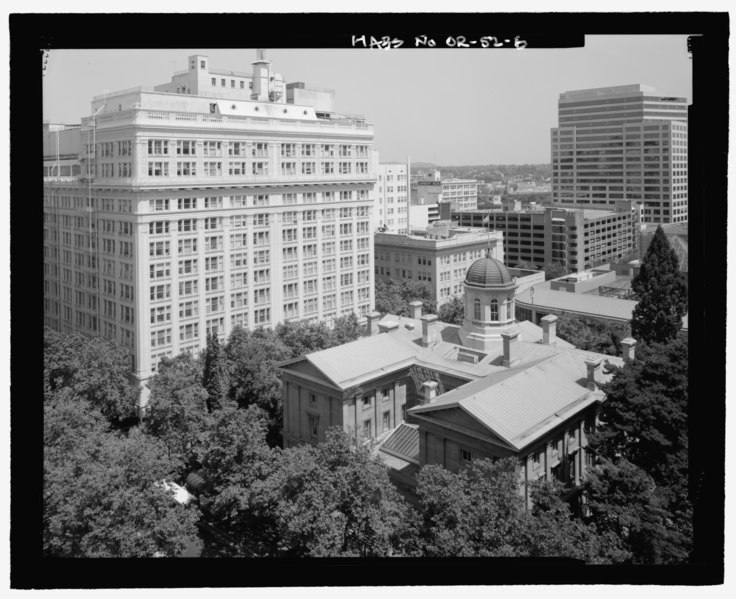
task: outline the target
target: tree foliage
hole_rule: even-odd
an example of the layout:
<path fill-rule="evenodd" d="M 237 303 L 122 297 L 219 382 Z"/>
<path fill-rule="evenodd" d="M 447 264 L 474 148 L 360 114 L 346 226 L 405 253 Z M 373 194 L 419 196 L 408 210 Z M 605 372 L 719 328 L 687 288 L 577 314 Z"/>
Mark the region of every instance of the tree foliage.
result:
<path fill-rule="evenodd" d="M 590 446 L 598 456 L 599 466 L 589 477 L 586 487 L 590 499 L 591 517 L 599 526 L 617 532 L 625 542 L 635 563 L 678 563 L 686 561 L 692 538 L 692 513 L 688 491 L 688 440 L 687 417 L 688 389 L 688 349 L 685 340 L 677 338 L 666 344 L 653 344 L 638 348 L 637 359 L 616 370 L 614 376 L 602 389 L 608 394 L 600 412 L 601 426 L 590 438 Z"/>
<path fill-rule="evenodd" d="M 509 557 L 520 556 L 571 557 L 593 563 L 605 563 L 622 560 L 625 555 L 609 536 L 600 536 L 594 528 L 572 519 L 569 509 L 559 496 L 545 487 L 539 487 L 534 491 L 535 509 L 528 510 L 519 489 L 518 461 L 513 457 L 494 462 L 487 459 L 476 460 L 459 473 L 452 473 L 439 466 L 429 465 L 422 468 L 418 477 L 417 493 L 419 500 L 418 549 L 420 554 L 430 557 L 457 556 Z"/>
<path fill-rule="evenodd" d="M 126 435 L 113 431 L 105 431 L 86 425 L 68 429 L 72 439 L 66 438 L 66 434 L 54 435 L 47 431 L 47 439 L 55 437 L 54 444 L 47 448 L 44 463 L 44 551 L 47 555 L 75 557 L 151 557 L 155 555 L 177 556 L 196 535 L 197 515 L 193 508 L 178 504 L 160 484 L 171 472 L 173 465 L 166 456 L 167 452 L 160 442 L 134 428 Z M 62 417 L 60 412 L 69 408 L 57 405 L 55 417 Z"/>
<path fill-rule="evenodd" d="M 545 273 L 545 280 L 549 280 L 553 279 L 567 275 L 569 271 L 561 264 L 557 262 L 547 262 L 543 269 Z"/>
<path fill-rule="evenodd" d="M 462 325 L 464 319 L 465 313 L 464 297 L 462 296 L 455 296 L 448 302 L 441 305 L 437 312 L 438 319 L 449 324 Z"/>
<path fill-rule="evenodd" d="M 622 350 L 621 341 L 630 334 L 628 323 L 615 323 L 563 313 L 559 315 L 556 327 L 556 335 L 575 346 L 576 348 L 614 356 L 622 356 Z"/>
<path fill-rule="evenodd" d="M 282 426 L 282 410 L 281 381 L 278 365 L 292 357 L 292 352 L 272 330 L 266 329 L 247 330 L 237 326 L 232 332 L 225 347 L 229 371 L 230 387 L 229 392 L 230 398 L 238 403 L 241 407 L 258 406 L 266 413 L 268 421 L 268 440 L 271 447 L 280 444 L 280 433 Z"/>
<path fill-rule="evenodd" d="M 424 314 L 434 313 L 434 305 L 432 299 L 432 289 L 426 281 L 416 281 L 411 279 L 399 281 L 392 279 L 387 280 L 377 279 L 375 286 L 375 305 L 378 312 L 404 316 L 410 316 L 410 303 L 414 301 L 423 301 L 422 310 Z"/>
<path fill-rule="evenodd" d="M 131 357 L 127 350 L 107 340 L 97 337 L 89 337 L 79 334 L 61 333 L 46 327 L 44 334 L 44 389 L 53 392 L 62 388 L 68 388 L 76 395 L 99 409 L 106 418 L 113 423 L 134 415 L 136 403 L 139 393 L 130 378 Z"/>
<path fill-rule="evenodd" d="M 201 384 L 200 364 L 187 353 L 171 358 L 165 357 L 161 360 L 157 374 L 149 380 L 150 394 L 145 426 L 147 432 L 162 441 L 166 448 L 168 456 L 184 467 L 199 447 L 200 437 L 209 424 L 209 418 L 207 406 L 208 394 Z"/>
<path fill-rule="evenodd" d="M 207 408 L 211 412 L 224 406 L 228 392 L 227 367 L 224 352 L 220 345 L 217 335 L 212 334 L 207 336 L 207 345 L 204 351 L 202 380 L 202 384 L 208 394 L 207 401 Z"/>
<path fill-rule="evenodd" d="M 687 509 L 685 514 L 673 514 L 667 500 L 658 491 L 657 484 L 645 471 L 624 459 L 610 460 L 603 458 L 596 467 L 589 472 L 585 482 L 585 488 L 592 521 L 597 528 L 620 540 L 633 563 L 656 564 L 682 563 L 686 561 L 691 544 L 691 515 Z"/>
<path fill-rule="evenodd" d="M 609 457 L 620 456 L 640 467 L 651 476 L 658 485 L 669 487 L 681 494 L 686 494 L 688 447 L 687 410 L 688 402 L 688 345 L 681 339 L 676 339 L 670 343 L 637 347 L 637 359 L 619 368 L 612 367 L 615 373 L 612 379 L 602 387 L 608 396 L 600 411 L 601 426 L 591 437 L 591 446 L 598 454 Z"/>
<path fill-rule="evenodd" d="M 349 556 L 353 557 L 388 556 L 401 553 L 408 529 L 408 507 L 389 481 L 386 469 L 365 447 L 356 447 L 352 439 L 339 429 L 333 429 L 327 432 L 325 441 L 317 446 L 305 445 L 281 451 L 275 471 L 264 482 L 259 492 L 260 512 L 273 526 L 270 540 L 278 546 L 272 547 L 279 555 L 321 557 Z"/>
<path fill-rule="evenodd" d="M 682 319 L 687 311 L 688 296 L 686 279 L 680 271 L 677 255 L 670 245 L 662 228 L 658 226 L 641 264 L 639 271 L 632 281 L 632 289 L 639 301 L 634 310 L 631 323 L 632 332 L 635 338 L 648 342 L 666 342 L 676 337 L 682 326 Z"/>

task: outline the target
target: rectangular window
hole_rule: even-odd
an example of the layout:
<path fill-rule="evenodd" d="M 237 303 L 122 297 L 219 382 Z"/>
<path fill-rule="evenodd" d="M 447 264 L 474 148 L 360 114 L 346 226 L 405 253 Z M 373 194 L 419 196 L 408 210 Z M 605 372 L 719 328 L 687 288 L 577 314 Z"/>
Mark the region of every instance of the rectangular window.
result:
<path fill-rule="evenodd" d="M 148 140 L 148 155 L 168 155 L 168 140 Z"/>
<path fill-rule="evenodd" d="M 177 162 L 177 176 L 196 176 L 196 162 Z"/>
<path fill-rule="evenodd" d="M 169 164 L 166 162 L 155 161 L 157 162 L 148 162 L 148 176 L 153 177 L 169 177 Z"/>

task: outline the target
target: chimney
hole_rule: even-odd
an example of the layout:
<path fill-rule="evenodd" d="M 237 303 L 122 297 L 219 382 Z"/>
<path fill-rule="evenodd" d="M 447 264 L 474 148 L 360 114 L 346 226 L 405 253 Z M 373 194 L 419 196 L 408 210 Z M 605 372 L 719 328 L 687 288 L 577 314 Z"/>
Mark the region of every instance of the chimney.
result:
<path fill-rule="evenodd" d="M 503 367 L 509 367 L 518 362 L 518 358 L 514 357 L 515 352 L 514 347 L 517 341 L 519 334 L 519 328 L 514 328 L 514 329 L 502 332 L 501 335 L 503 342 Z"/>
<path fill-rule="evenodd" d="M 595 378 L 595 374 L 599 369 L 601 365 L 602 361 L 600 358 L 592 358 L 584 360 L 587 368 L 587 388 L 592 391 L 598 390 L 597 384 Z"/>
<path fill-rule="evenodd" d="M 432 403 L 437 397 L 438 382 L 430 380 L 429 381 L 425 381 L 422 385 L 423 403 L 426 404 Z"/>
<path fill-rule="evenodd" d="M 631 362 L 635 360 L 635 349 L 637 342 L 633 337 L 627 337 L 621 341 L 622 350 L 623 354 L 623 358 L 625 362 Z"/>
<path fill-rule="evenodd" d="M 366 318 L 367 318 L 367 322 L 366 326 L 367 332 L 367 336 L 375 336 L 378 332 L 378 322 L 381 316 L 379 312 L 374 311 L 374 312 L 368 314 Z"/>
<path fill-rule="evenodd" d="M 436 340 L 437 326 L 436 324 L 439 317 L 433 314 L 428 314 L 420 318 L 422 325 L 422 346 L 426 348 L 434 344 Z"/>
<path fill-rule="evenodd" d="M 556 323 L 559 318 L 555 315 L 549 314 L 541 319 L 543 331 L 543 343 L 546 345 L 556 345 Z"/>
<path fill-rule="evenodd" d="M 422 301 L 417 300 L 409 303 L 410 311 L 410 317 L 414 319 L 420 319 L 422 315 L 422 311 L 423 303 Z"/>

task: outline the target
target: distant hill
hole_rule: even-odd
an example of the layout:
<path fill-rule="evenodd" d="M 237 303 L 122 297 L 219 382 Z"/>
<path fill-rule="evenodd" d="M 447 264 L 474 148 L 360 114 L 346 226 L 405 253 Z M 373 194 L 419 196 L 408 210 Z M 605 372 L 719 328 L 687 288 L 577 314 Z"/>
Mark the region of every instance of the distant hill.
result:
<path fill-rule="evenodd" d="M 444 166 L 421 162 L 412 163 L 412 171 L 420 170 L 439 169 L 443 177 L 472 178 L 487 181 L 515 179 L 519 180 L 542 181 L 551 177 L 552 171 L 551 164 L 523 164 L 519 165 L 509 164 L 470 165 L 454 166 Z"/>

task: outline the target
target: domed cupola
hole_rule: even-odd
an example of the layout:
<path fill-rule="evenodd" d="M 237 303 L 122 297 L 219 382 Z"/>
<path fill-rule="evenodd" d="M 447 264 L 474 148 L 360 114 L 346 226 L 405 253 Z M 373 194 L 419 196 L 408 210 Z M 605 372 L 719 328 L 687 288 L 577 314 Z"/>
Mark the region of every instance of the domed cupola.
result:
<path fill-rule="evenodd" d="M 466 274 L 465 284 L 480 287 L 515 287 L 515 281 L 504 264 L 488 255 L 487 256 L 476 260 L 469 268 Z"/>
<path fill-rule="evenodd" d="M 491 257 L 489 252 L 486 256 L 477 260 L 469 267 L 464 281 L 465 301 L 465 317 L 459 335 L 463 345 L 484 351 L 488 351 L 492 343 L 501 340 L 501 333 L 510 329 L 515 325 L 515 300 L 516 280 L 502 262 Z"/>

